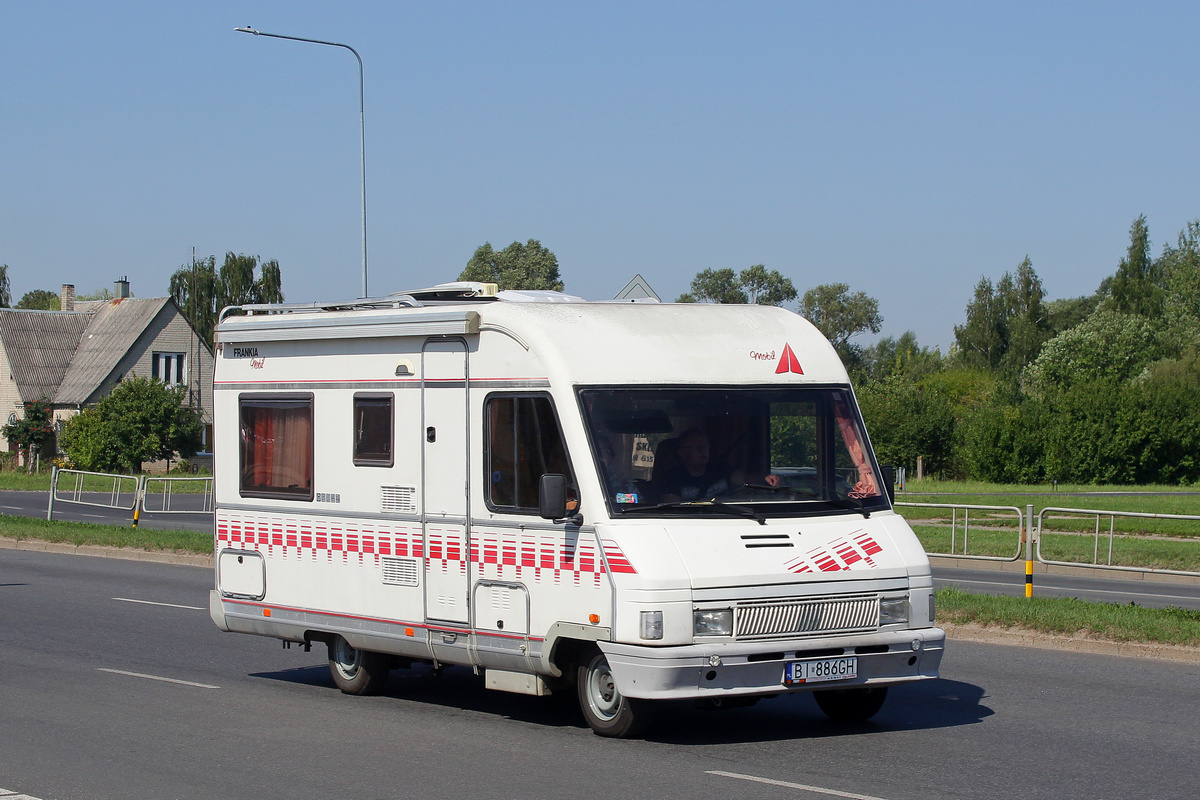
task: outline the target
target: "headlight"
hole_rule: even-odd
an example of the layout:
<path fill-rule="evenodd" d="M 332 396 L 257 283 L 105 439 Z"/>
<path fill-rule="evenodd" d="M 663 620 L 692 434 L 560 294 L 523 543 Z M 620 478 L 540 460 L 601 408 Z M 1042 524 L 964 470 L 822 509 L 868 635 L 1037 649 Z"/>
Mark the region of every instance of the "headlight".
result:
<path fill-rule="evenodd" d="M 694 613 L 694 636 L 732 636 L 733 616 L 732 609 L 702 610 L 696 609 Z"/>
<path fill-rule="evenodd" d="M 894 597 L 880 599 L 880 625 L 907 623 L 909 619 L 909 605 L 907 597 Z"/>
<path fill-rule="evenodd" d="M 640 611 L 640 635 L 642 639 L 649 640 L 661 640 L 663 637 L 663 613 L 660 609 L 655 611 Z"/>

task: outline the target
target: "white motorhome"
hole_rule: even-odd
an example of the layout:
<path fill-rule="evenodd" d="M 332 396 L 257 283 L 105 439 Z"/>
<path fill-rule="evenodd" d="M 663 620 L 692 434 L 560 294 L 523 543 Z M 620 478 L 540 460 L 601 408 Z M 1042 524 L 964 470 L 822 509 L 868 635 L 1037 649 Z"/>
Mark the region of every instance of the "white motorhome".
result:
<path fill-rule="evenodd" d="M 246 306 L 224 312 L 218 328 L 215 388 L 216 578 L 209 611 L 220 629 L 327 646 L 333 680 L 346 693 L 378 692 L 391 669 L 423 663 L 472 666 L 492 689 L 534 694 L 576 690 L 586 722 L 600 735 L 635 736 L 661 700 L 684 699 L 735 705 L 787 692 L 814 691 L 820 707 L 833 718 L 864 719 L 878 711 L 890 685 L 937 677 L 945 636 L 935 625 L 930 562 L 907 523 L 893 511 L 843 367 L 828 341 L 806 320 L 786 310 L 766 306 L 591 302 L 551 292 L 497 292 L 492 284 L 455 283 L 378 299 L 325 304 Z"/>

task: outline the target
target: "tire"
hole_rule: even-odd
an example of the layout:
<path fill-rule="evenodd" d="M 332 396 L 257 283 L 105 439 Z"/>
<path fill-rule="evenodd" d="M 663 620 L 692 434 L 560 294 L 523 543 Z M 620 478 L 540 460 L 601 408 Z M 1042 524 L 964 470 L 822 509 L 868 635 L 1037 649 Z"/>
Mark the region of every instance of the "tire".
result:
<path fill-rule="evenodd" d="M 335 684 L 344 693 L 354 695 L 377 695 L 386 686 L 389 670 L 389 658 L 381 654 L 355 649 L 343 638 L 339 636 L 328 647 L 329 663 L 330 671 Z"/>
<path fill-rule="evenodd" d="M 629 738 L 637 736 L 647 729 L 654 709 L 653 701 L 624 697 L 617 689 L 606 657 L 597 649 L 593 648 L 586 653 L 577 667 L 577 690 L 580 707 L 587 723 L 596 735 L 619 738 Z"/>
<path fill-rule="evenodd" d="M 865 688 L 814 691 L 814 697 L 821 710 L 831 719 L 838 722 L 860 722 L 868 720 L 880 710 L 887 697 L 888 687 Z"/>

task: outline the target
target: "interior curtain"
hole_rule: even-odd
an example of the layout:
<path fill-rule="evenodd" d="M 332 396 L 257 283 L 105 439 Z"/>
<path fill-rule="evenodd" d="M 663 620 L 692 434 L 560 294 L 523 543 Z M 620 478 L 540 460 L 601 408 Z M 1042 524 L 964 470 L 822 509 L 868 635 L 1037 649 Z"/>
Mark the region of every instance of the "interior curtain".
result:
<path fill-rule="evenodd" d="M 858 472 L 858 480 L 849 495 L 850 497 L 861 498 L 879 495 L 878 484 L 864 447 L 854 418 L 847 403 L 841 399 L 834 399 L 834 410 L 836 422 L 846 448 Z"/>

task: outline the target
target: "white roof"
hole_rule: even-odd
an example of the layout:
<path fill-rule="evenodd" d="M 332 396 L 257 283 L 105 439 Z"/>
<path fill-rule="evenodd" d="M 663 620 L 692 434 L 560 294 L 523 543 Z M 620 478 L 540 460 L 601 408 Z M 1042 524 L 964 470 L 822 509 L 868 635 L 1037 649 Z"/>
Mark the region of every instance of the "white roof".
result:
<path fill-rule="evenodd" d="M 225 317 L 218 329 L 218 342 L 291 341 L 439 335 L 475 335 L 492 329 L 517 338 L 537 356 L 555 384 L 672 383 L 711 384 L 848 383 L 847 374 L 831 345 L 811 323 L 789 310 L 762 305 L 674 304 L 605 301 L 588 302 L 562 295 L 544 299 L 542 293 L 502 293 L 495 299 L 408 306 L 339 305 L 334 311 L 317 304 L 287 307 L 287 312 Z M 474 361 L 471 375 L 502 377 L 485 361 Z"/>

